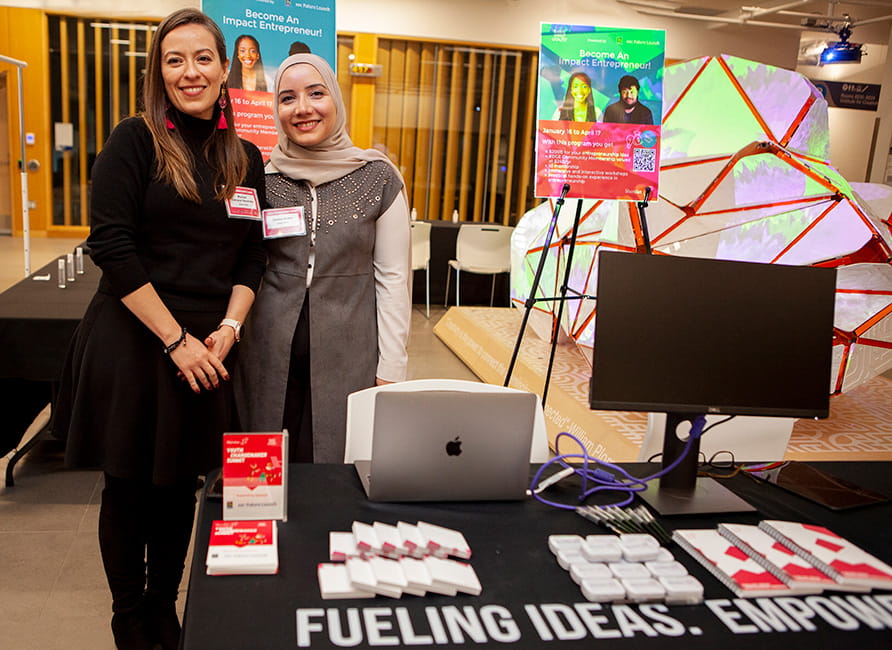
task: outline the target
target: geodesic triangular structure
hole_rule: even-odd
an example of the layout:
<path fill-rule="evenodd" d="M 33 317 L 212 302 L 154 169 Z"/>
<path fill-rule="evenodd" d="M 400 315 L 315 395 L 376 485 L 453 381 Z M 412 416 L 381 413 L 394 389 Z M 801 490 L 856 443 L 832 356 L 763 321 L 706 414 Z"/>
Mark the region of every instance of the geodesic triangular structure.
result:
<path fill-rule="evenodd" d="M 892 188 L 873 184 L 850 185 L 829 162 L 829 138 L 826 102 L 808 80 L 797 73 L 724 55 L 691 60 L 665 68 L 665 98 L 659 200 L 647 207 L 647 226 L 654 253 L 745 261 L 839 267 L 832 393 L 849 389 L 892 366 L 892 233 Z M 603 247 L 641 253 L 643 228 L 633 203 L 586 202 L 569 287 L 580 294 L 594 294 L 597 271 L 597 251 Z M 515 269 L 512 273 L 512 295 L 517 306 L 527 297 L 554 205 L 549 200 L 523 217 L 513 239 Z M 539 297 L 558 295 L 575 206 L 568 200 L 556 229 Z M 584 350 L 587 359 L 593 342 L 594 300 L 569 302 L 561 326 Z M 554 302 L 538 303 L 538 310 L 551 313 Z"/>

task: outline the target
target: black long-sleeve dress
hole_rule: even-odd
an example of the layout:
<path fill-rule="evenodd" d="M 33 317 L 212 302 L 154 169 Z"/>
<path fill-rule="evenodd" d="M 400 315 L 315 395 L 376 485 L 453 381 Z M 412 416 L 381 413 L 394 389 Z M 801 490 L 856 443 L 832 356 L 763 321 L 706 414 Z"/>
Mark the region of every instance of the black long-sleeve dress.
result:
<path fill-rule="evenodd" d="M 204 141 L 213 134 L 216 123 L 178 114 L 173 117 L 195 159 L 195 177 L 202 200 L 200 205 L 181 198 L 172 186 L 155 179 L 156 163 L 151 135 L 142 118 L 127 118 L 116 127 L 94 165 L 91 207 L 90 255 L 103 272 L 99 287 L 73 339 L 57 403 L 53 429 L 67 436 L 66 462 L 71 466 L 97 466 L 116 477 L 149 481 L 159 485 L 172 484 L 220 465 L 221 433 L 231 426 L 233 404 L 229 382 L 221 382 L 221 389 L 194 394 L 177 376 L 177 367 L 163 352 L 163 343 L 123 305 L 120 298 L 150 282 L 177 320 L 201 342 L 223 319 L 234 284 L 245 285 L 256 292 L 266 265 L 259 222 L 229 218 L 224 203 L 214 198 L 214 172 L 201 153 Z M 261 205 L 265 204 L 263 165 L 259 151 L 251 143 L 243 142 L 250 164 L 243 185 L 256 189 Z M 238 350 L 234 347 L 224 363 L 232 371 Z"/>

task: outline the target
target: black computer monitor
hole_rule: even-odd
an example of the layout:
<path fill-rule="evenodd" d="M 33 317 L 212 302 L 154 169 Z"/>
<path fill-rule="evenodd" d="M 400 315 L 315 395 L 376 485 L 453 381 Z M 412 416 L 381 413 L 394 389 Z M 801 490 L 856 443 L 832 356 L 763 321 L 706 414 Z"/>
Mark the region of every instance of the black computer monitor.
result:
<path fill-rule="evenodd" d="M 600 252 L 590 408 L 668 413 L 663 452 L 664 466 L 676 458 L 684 444 L 676 429 L 698 415 L 713 414 L 824 418 L 829 412 L 836 269 L 611 252 Z M 721 511 L 722 487 L 696 479 L 698 449 L 693 449 L 686 461 L 661 480 L 660 490 L 649 489 L 645 497 L 662 512 L 710 512 Z M 718 493 L 717 505 L 710 505 L 712 490 Z"/>

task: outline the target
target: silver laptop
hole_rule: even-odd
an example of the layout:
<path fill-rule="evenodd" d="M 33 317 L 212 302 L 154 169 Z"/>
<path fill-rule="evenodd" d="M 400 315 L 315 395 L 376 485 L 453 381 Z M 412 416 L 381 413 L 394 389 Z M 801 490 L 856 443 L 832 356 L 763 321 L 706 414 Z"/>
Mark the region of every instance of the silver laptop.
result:
<path fill-rule="evenodd" d="M 432 390 L 428 391 L 381 391 L 375 399 L 371 460 L 354 463 L 369 499 L 373 501 L 466 501 L 523 499 L 528 485 L 530 454 L 537 397 L 531 393 L 477 393 Z"/>

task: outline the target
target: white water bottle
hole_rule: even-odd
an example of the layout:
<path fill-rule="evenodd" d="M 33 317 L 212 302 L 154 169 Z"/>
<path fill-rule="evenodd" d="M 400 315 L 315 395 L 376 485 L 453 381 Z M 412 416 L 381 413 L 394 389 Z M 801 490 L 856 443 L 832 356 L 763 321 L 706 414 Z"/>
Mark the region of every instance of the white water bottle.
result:
<path fill-rule="evenodd" d="M 412 222 L 417 221 L 417 210 L 413 207 L 411 210 L 410 218 Z"/>
<path fill-rule="evenodd" d="M 452 215 L 452 219 L 453 223 L 458 223 L 459 221 L 459 213 L 457 209 L 455 209 Z"/>

